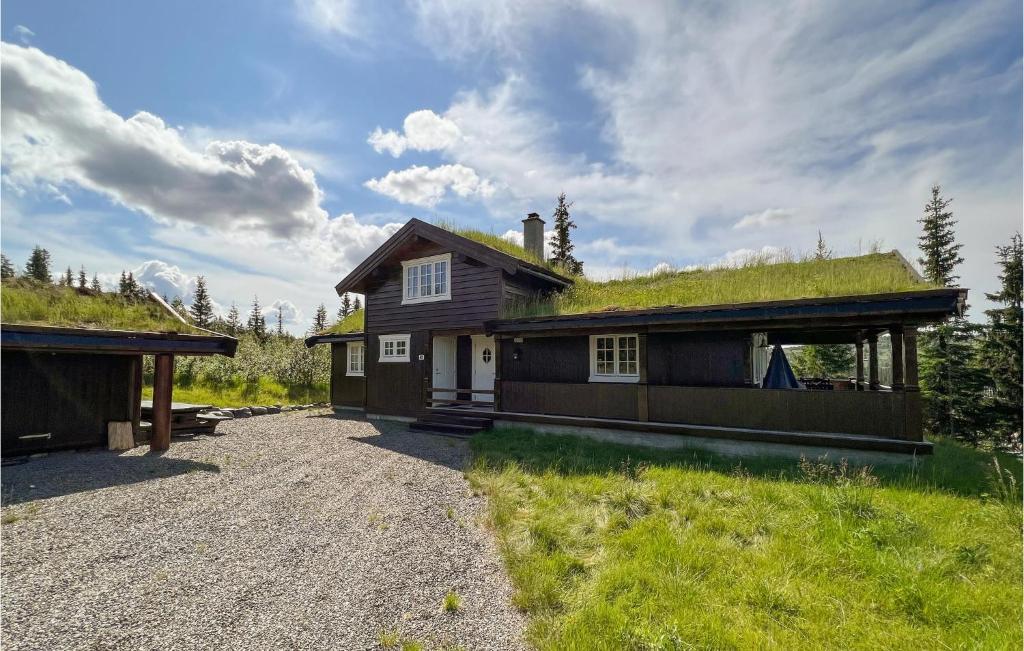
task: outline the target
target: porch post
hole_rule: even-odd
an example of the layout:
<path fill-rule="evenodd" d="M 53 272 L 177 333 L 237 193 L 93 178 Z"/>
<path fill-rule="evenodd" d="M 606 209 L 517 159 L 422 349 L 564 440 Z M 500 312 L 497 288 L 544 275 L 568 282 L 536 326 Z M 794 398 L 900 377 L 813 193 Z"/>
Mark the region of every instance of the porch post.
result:
<path fill-rule="evenodd" d="M 858 391 L 865 391 L 864 381 L 865 379 L 864 356 L 864 345 L 862 333 L 857 332 L 855 343 L 856 367 L 856 378 L 855 389 Z"/>
<path fill-rule="evenodd" d="M 867 338 L 869 350 L 868 370 L 869 372 L 869 383 L 868 388 L 872 391 L 878 391 L 880 386 L 879 379 L 878 354 L 877 345 L 877 333 L 870 333 Z"/>
<path fill-rule="evenodd" d="M 638 373 L 639 375 L 637 387 L 637 413 L 638 421 L 645 422 L 649 421 L 648 388 L 648 374 L 647 333 L 639 333 L 637 336 L 637 350 Z"/>
<path fill-rule="evenodd" d="M 495 376 L 494 383 L 493 408 L 496 412 L 501 410 L 501 389 L 502 367 L 502 340 L 500 335 L 494 335 L 494 342 Z"/>
<path fill-rule="evenodd" d="M 168 450 L 170 444 L 171 412 L 173 381 L 174 355 L 170 354 L 156 354 L 155 359 L 152 421 L 150 448 L 151 452 Z"/>
<path fill-rule="evenodd" d="M 903 329 L 904 354 L 905 366 L 904 390 L 908 392 L 915 392 L 919 391 L 918 380 L 917 330 L 916 326 L 905 326 Z"/>
<path fill-rule="evenodd" d="M 890 334 L 892 365 L 892 390 L 901 392 L 904 388 L 904 362 L 903 339 L 903 332 L 901 327 L 891 327 L 889 330 Z"/>

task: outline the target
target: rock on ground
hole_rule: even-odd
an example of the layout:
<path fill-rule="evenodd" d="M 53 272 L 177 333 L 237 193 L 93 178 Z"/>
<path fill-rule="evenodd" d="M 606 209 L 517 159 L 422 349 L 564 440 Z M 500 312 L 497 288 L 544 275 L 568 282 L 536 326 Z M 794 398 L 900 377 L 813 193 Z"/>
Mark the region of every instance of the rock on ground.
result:
<path fill-rule="evenodd" d="M 484 499 L 473 495 L 461 472 L 468 454 L 465 442 L 405 430 L 404 426 L 343 419 L 320 409 L 223 422 L 216 436 L 173 441 L 169 452 L 152 456 L 145 447 L 121 453 L 102 450 L 57 453 L 3 469 L 2 644 L 4 650 L 58 648 L 121 649 L 376 649 L 382 632 L 393 632 L 431 648 L 499 649 L 522 648 L 523 617 L 510 603 L 511 589 L 489 533 L 482 526 Z M 450 589 L 462 597 L 461 612 L 442 612 L 442 600 Z"/>

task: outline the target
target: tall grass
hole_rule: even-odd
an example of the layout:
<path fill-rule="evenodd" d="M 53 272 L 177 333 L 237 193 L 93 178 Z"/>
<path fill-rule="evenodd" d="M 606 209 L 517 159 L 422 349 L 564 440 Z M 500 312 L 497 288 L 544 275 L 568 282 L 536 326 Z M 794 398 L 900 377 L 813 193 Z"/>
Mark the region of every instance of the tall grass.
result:
<path fill-rule="evenodd" d="M 768 458 L 746 461 L 693 451 L 669 451 L 606 444 L 573 437 L 545 436 L 522 430 L 502 430 L 478 435 L 472 442 L 475 458 L 468 475 L 473 486 L 488 496 L 489 515 L 516 589 L 514 600 L 529 616 L 528 639 L 540 649 L 831 648 L 1021 648 L 1021 505 L 994 494 L 992 455 L 940 440 L 934 456 L 908 466 L 860 467 Z M 1000 482 L 1020 484 L 1020 461 L 1000 455 Z"/>
<path fill-rule="evenodd" d="M 549 298 L 512 305 L 504 315 L 508 318 L 672 306 L 692 306 L 895 292 L 930 288 L 910 275 L 896 252 L 844 258 L 779 262 L 777 258 L 753 258 L 731 268 L 707 268 L 683 271 L 669 270 L 658 273 L 632 276 L 601 282 L 578 278 L 574 286 Z"/>
<path fill-rule="evenodd" d="M 195 332 L 195 330 L 175 318 L 154 302 L 129 302 L 117 295 L 65 287 L 23 279 L 4 280 L 0 287 L 0 318 L 4 323 L 15 324 L 45 325 L 159 332 Z"/>
<path fill-rule="evenodd" d="M 175 385 L 173 392 L 174 402 L 209 405 L 221 407 L 239 407 L 253 405 L 302 404 L 329 402 L 329 385 L 325 383 L 301 386 L 296 385 L 286 386 L 268 377 L 264 377 L 255 382 L 233 382 L 229 384 L 215 385 L 200 381 L 187 385 Z M 144 399 L 152 399 L 153 386 L 147 383 L 143 390 Z"/>

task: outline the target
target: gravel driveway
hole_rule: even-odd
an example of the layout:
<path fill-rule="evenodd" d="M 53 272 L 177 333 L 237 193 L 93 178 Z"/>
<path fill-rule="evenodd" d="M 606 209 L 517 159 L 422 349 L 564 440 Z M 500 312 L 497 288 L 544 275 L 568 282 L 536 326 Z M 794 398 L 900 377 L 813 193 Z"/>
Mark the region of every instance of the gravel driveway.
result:
<path fill-rule="evenodd" d="M 3 468 L 2 583 L 2 645 L 4 649 L 368 649 L 381 647 L 382 633 L 420 642 L 427 648 L 504 649 L 522 647 L 523 617 L 510 605 L 511 589 L 491 538 L 482 525 L 483 498 L 473 496 L 461 470 L 468 454 L 463 441 L 406 431 L 404 426 L 342 419 L 325 410 L 258 417 L 222 423 L 219 436 L 173 441 L 169 452 L 153 457 L 143 447 L 124 453 L 103 451 L 64 452 Z M 441 602 L 450 589 L 462 598 L 462 610 L 444 613 Z"/>

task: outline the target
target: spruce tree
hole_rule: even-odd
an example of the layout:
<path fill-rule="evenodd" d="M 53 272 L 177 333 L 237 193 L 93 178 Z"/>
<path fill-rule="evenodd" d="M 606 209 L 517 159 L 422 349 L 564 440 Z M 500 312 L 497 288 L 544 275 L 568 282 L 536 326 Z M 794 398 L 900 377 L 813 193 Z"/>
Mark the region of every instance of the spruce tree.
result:
<path fill-rule="evenodd" d="M 977 442 L 985 417 L 981 397 L 984 391 L 984 373 L 977 363 L 977 343 L 978 328 L 962 317 L 953 317 L 948 321 L 923 330 L 919 338 L 920 384 L 924 399 L 924 418 L 926 427 L 931 433 Z M 932 186 L 932 200 L 924 207 L 925 217 L 919 220 L 924 231 L 919 239 L 922 255 L 919 259 L 925 278 L 936 285 L 954 286 L 958 277 L 954 271 L 963 260 L 958 253 L 962 245 L 956 242 L 953 213 L 947 209 L 953 200 L 942 198 L 940 185 Z"/>
<path fill-rule="evenodd" d="M 347 292 L 343 294 L 341 301 L 341 306 L 338 313 L 338 321 L 340 322 L 352 312 L 352 303 L 349 295 Z"/>
<path fill-rule="evenodd" d="M 313 330 L 314 334 L 324 331 L 327 327 L 327 312 L 324 304 L 320 304 L 317 309 L 314 317 Z"/>
<path fill-rule="evenodd" d="M 357 296 L 356 296 L 353 302 L 352 306 L 352 310 L 350 314 L 359 310 L 362 309 L 361 299 Z"/>
<path fill-rule="evenodd" d="M 551 261 L 561 266 L 570 274 L 579 275 L 583 274 L 583 264 L 572 255 L 574 247 L 571 241 L 570 230 L 577 227 L 570 217 L 569 209 L 574 203 L 567 202 L 564 191 L 558 198 L 558 204 L 553 214 L 554 222 L 554 234 L 552 238 L 553 253 Z"/>
<path fill-rule="evenodd" d="M 819 229 L 815 257 L 816 260 L 823 260 L 830 259 L 833 254 L 832 250 L 827 248 L 827 246 L 823 238 L 821 231 Z"/>
<path fill-rule="evenodd" d="M 205 277 L 201 275 L 197 277 L 195 294 L 189 311 L 193 321 L 197 326 L 205 328 L 209 326 L 214 316 L 212 302 L 208 294 Z"/>
<path fill-rule="evenodd" d="M 234 336 L 240 333 L 241 328 L 240 317 L 238 309 L 235 303 L 232 303 L 227 316 L 226 324 L 227 334 Z"/>
<path fill-rule="evenodd" d="M 13 278 L 17 275 L 14 267 L 7 256 L 3 254 L 0 254 L 0 278 L 4 279 Z"/>
<path fill-rule="evenodd" d="M 62 278 L 60 285 L 68 287 L 74 287 L 74 275 L 71 267 L 68 266 L 65 273 Z"/>
<path fill-rule="evenodd" d="M 261 342 L 265 341 L 266 337 L 266 326 L 265 319 L 262 314 L 262 309 L 259 303 L 258 297 L 254 295 L 254 300 L 247 321 L 247 329 Z"/>
<path fill-rule="evenodd" d="M 118 289 L 118 294 L 123 298 L 127 298 L 130 292 L 130 289 L 128 285 L 127 274 L 123 269 L 119 278 Z"/>
<path fill-rule="evenodd" d="M 799 362 L 795 365 L 799 367 L 799 374 L 804 377 L 825 378 L 846 378 L 850 376 L 855 362 L 855 354 L 853 346 L 845 344 L 822 344 L 820 345 L 806 345 L 800 348 Z"/>
<path fill-rule="evenodd" d="M 187 307 L 184 303 L 180 296 L 176 295 L 173 299 L 170 304 L 175 311 L 177 313 L 187 320 L 188 320 L 191 316 Z"/>
<path fill-rule="evenodd" d="M 91 282 L 91 290 L 98 293 L 102 292 L 102 286 L 98 278 L 98 274 L 94 274 L 93 278 Z"/>
<path fill-rule="evenodd" d="M 940 185 L 934 185 L 931 190 L 933 199 L 925 205 L 925 216 L 917 221 L 922 224 L 923 232 L 919 239 L 919 247 L 924 255 L 918 260 L 923 268 L 923 274 L 930 282 L 949 287 L 954 286 L 959 277 L 954 274 L 955 269 L 964 259 L 958 254 L 963 245 L 956 243 L 954 228 L 957 222 L 953 218 L 953 213 L 947 209 L 953 199 L 942 199 Z"/>
<path fill-rule="evenodd" d="M 988 402 L 993 437 L 998 444 L 1011 447 L 1019 444 L 1022 432 L 1022 414 L 1024 410 L 1024 386 L 1022 382 L 1022 339 L 1024 335 L 1022 328 L 1022 277 L 1024 273 L 1024 251 L 1021 234 L 1017 233 L 1012 237 L 1009 245 L 996 247 L 998 263 L 1001 270 L 999 277 L 1001 284 L 999 292 L 985 294 L 987 299 L 1001 306 L 986 311 L 989 323 L 981 348 L 982 361 L 991 378 L 991 390 Z"/>
<path fill-rule="evenodd" d="M 50 270 L 50 253 L 36 244 L 25 266 L 25 276 L 40 282 L 44 282 L 48 283 L 52 282 Z"/>
<path fill-rule="evenodd" d="M 277 326 L 276 335 L 284 337 L 284 326 L 283 307 L 280 303 L 277 310 Z"/>

